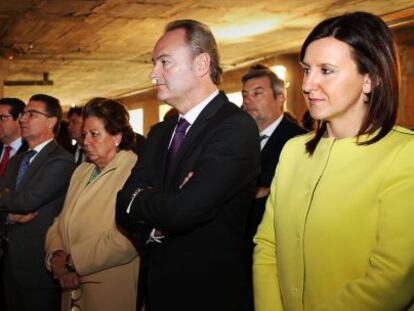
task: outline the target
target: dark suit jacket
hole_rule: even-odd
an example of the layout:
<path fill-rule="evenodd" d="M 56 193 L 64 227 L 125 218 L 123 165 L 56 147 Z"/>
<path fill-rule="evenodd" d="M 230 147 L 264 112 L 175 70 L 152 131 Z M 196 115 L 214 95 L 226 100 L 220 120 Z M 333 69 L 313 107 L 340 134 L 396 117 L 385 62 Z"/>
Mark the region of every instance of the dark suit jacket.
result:
<path fill-rule="evenodd" d="M 270 187 L 279 159 L 280 154 L 284 146 L 288 140 L 298 135 L 306 133 L 307 131 L 292 121 L 285 117 L 283 117 L 280 123 L 269 138 L 266 144 L 260 154 L 261 169 L 257 185 L 259 187 Z M 263 216 L 267 197 L 263 198 L 257 199 L 255 201 L 254 207 L 249 218 L 248 233 L 248 240 L 252 242 L 254 236 Z"/>
<path fill-rule="evenodd" d="M 138 156 L 138 160 L 143 153 L 146 141 L 146 139 L 143 135 L 134 132 L 135 140 L 135 145 L 133 146 L 133 150 Z"/>
<path fill-rule="evenodd" d="M 232 311 L 251 310 L 250 281 L 246 267 L 247 263 L 244 247 L 247 216 L 252 205 L 254 187 L 259 169 L 259 138 L 257 126 L 249 116 L 234 105 L 230 103 L 224 94 L 220 93 L 203 110 L 188 132 L 174 160 L 170 165 L 168 175 L 164 174 L 166 153 L 177 119 L 174 117 L 154 126 L 148 136 L 143 158 L 133 170 L 123 190 L 118 193 L 117 220 L 120 225 L 132 232 L 143 232 L 147 229 L 156 228 L 168 233 L 160 243 L 149 243 L 147 256 L 148 272 L 148 298 L 150 311 L 167 310 L 200 310 Z M 133 192 L 137 187 L 146 188 L 134 199 L 129 216 L 124 213 Z M 190 181 L 180 189 L 180 185 L 189 172 L 195 172 Z"/>
<path fill-rule="evenodd" d="M 21 190 L 15 191 L 16 176 L 21 162 L 24 156 L 24 152 L 10 159 L 4 174 L 0 180 L 0 192 L 6 188 L 11 189 L 9 193 L 2 196 L 2 208 L 12 211 L 17 214 L 24 214 L 29 212 L 38 211 L 39 215 L 27 224 L 14 224 L 9 226 L 8 235 L 8 247 L 4 259 L 6 268 L 23 288 L 44 288 L 56 286 L 52 277 L 45 267 L 45 255 L 44 246 L 46 231 L 61 210 L 71 175 L 74 169 L 74 163 L 73 156 L 52 140 L 39 152 L 30 165 L 28 170 L 22 181 Z"/>
<path fill-rule="evenodd" d="M 2 258 L 3 253 L 5 246 L 5 242 L 7 238 L 7 236 L 6 227 L 1 225 L 5 222 L 7 214 L 5 213 L 0 213 L 0 245 L 1 243 L 0 250 L 0 258 Z M 16 155 L 20 153 L 24 152 L 28 149 L 28 145 L 26 141 L 22 139 L 22 144 L 15 154 Z M 3 152 L 4 144 L 0 142 L 0 154 Z"/>

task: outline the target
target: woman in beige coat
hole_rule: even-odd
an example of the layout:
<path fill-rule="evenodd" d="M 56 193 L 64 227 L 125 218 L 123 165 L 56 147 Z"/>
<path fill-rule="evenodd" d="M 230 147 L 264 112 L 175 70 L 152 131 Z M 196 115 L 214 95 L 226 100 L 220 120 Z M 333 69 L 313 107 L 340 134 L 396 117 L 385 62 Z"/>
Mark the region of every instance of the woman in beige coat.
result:
<path fill-rule="evenodd" d="M 62 310 L 123 311 L 135 311 L 136 306 L 137 284 L 139 260 L 136 250 L 129 240 L 117 230 L 115 223 L 115 205 L 117 192 L 121 189 L 137 159 L 136 155 L 131 150 L 134 140 L 127 110 L 116 101 L 101 98 L 91 99 L 83 111 L 84 123 L 83 127 L 84 147 L 90 163 L 85 163 L 78 167 L 72 177 L 62 212 L 48 231 L 46 242 L 47 264 L 56 278 L 58 278 L 63 290 L 62 303 Z"/>

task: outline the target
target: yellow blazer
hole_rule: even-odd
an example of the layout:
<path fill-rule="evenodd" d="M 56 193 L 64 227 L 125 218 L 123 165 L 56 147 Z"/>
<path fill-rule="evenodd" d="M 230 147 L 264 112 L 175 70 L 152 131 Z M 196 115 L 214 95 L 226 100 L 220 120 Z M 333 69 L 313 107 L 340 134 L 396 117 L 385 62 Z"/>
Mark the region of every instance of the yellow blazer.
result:
<path fill-rule="evenodd" d="M 283 150 L 277 171 L 271 187 L 271 193 L 267 202 L 265 215 L 255 237 L 256 246 L 254 257 L 254 290 L 256 311 L 301 310 L 363 311 L 408 310 L 414 299 L 414 132 L 396 126 L 384 139 L 367 146 L 355 145 L 355 138 L 345 139 L 322 138 L 311 158 L 305 151 L 305 144 L 310 134 L 290 140 Z"/>
<path fill-rule="evenodd" d="M 137 160 L 136 155 L 131 151 L 120 151 L 101 173 L 88 185 L 87 184 L 95 165 L 90 163 L 85 163 L 79 166 L 73 174 L 62 211 L 48 231 L 46 239 L 46 252 L 61 249 L 72 256 L 73 261 L 83 283 L 80 303 L 83 310 L 114 311 L 112 310 L 135 311 L 139 260 L 136 250 L 129 240 L 117 230 L 115 223 L 115 207 L 117 193 L 123 186 Z M 63 310 L 69 310 L 69 297 L 64 292 L 62 306 Z"/>

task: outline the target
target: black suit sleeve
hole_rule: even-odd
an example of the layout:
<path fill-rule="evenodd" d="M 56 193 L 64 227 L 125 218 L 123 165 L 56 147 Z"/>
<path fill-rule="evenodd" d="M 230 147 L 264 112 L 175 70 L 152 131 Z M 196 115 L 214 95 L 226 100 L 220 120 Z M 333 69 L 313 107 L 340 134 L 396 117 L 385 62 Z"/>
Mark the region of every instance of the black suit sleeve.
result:
<path fill-rule="evenodd" d="M 203 142 L 197 142 L 203 144 L 194 167 L 184 168 L 184 176 L 193 170 L 194 175 L 182 189 L 169 190 L 152 188 L 144 190 L 137 195 L 131 207 L 130 218 L 150 226 L 173 233 L 179 233 L 188 231 L 213 219 L 221 207 L 231 198 L 255 179 L 258 173 L 259 164 L 259 147 L 257 127 L 251 119 L 242 114 L 235 114 L 219 124 L 209 132 Z M 129 183 L 134 183 L 133 178 L 130 178 Z"/>
<path fill-rule="evenodd" d="M 30 182 L 30 187 L 29 187 L 20 191 L 9 190 L 11 191 L 3 197 L 3 205 L 9 212 L 17 214 L 24 214 L 35 211 L 41 207 L 52 201 L 66 192 L 71 175 L 74 169 L 74 161 L 66 157 L 55 157 L 48 160 L 38 171 L 35 177 L 36 182 Z M 5 180 L 15 180 L 10 176 L 5 175 Z M 15 173 L 7 168 L 5 174 L 11 174 Z M 12 188 L 10 184 L 6 186 Z"/>

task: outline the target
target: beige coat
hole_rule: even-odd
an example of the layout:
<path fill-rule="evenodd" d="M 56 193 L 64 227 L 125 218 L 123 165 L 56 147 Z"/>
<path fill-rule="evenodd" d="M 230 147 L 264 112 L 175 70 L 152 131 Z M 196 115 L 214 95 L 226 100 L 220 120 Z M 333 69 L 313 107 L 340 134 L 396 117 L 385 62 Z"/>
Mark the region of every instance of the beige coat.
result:
<path fill-rule="evenodd" d="M 72 177 L 62 212 L 48 231 L 46 241 L 46 253 L 62 248 L 66 253 L 71 254 L 74 264 L 83 284 L 81 288 L 81 299 L 75 302 L 81 305 L 82 311 L 115 311 L 135 311 L 139 259 L 136 251 L 132 244 L 115 227 L 115 208 L 117 192 L 121 189 L 137 159 L 136 155 L 130 151 L 120 151 L 101 173 L 88 185 L 87 184 L 95 165 L 90 163 L 85 163 L 78 167 Z M 63 293 L 62 310 L 69 310 L 70 299 L 68 293 Z"/>

